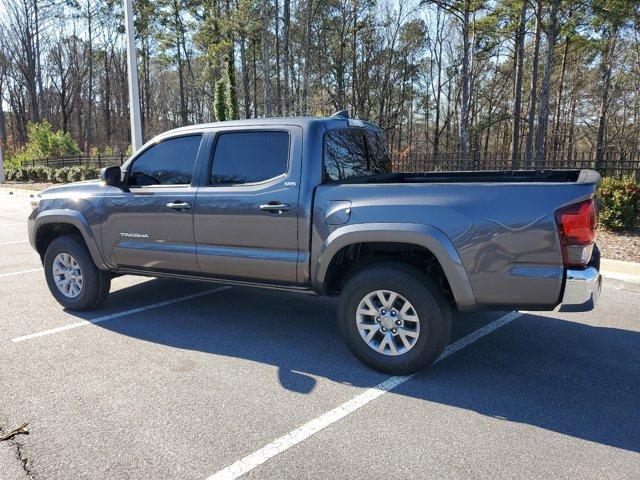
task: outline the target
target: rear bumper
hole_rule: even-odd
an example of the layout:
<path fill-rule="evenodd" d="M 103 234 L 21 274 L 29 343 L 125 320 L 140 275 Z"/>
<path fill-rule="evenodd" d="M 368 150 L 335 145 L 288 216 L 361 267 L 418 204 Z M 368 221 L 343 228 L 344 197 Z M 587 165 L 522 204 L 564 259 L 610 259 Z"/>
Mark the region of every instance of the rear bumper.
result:
<path fill-rule="evenodd" d="M 590 266 L 582 270 L 572 269 L 567 269 L 564 291 L 559 311 L 572 311 L 576 312 L 592 310 L 596 305 L 600 296 L 601 288 L 602 278 L 597 268 Z"/>

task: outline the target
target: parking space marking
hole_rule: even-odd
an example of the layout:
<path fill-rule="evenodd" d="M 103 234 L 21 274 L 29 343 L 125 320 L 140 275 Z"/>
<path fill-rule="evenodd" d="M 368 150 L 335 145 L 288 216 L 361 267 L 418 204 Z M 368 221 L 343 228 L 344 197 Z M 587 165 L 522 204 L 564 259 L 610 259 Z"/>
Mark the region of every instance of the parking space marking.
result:
<path fill-rule="evenodd" d="M 411 379 L 416 374 L 405 376 L 393 376 L 374 387 L 367 390 L 344 403 L 277 439 L 229 466 L 207 478 L 207 480 L 233 480 L 244 475 L 265 462 L 317 433 L 359 409 L 384 394 Z M 511 312 L 449 345 L 438 359 L 436 363 L 477 341 L 483 337 L 515 320 L 525 313 Z"/>
<path fill-rule="evenodd" d="M 0 246 L 5 245 L 11 245 L 15 244 L 28 243 L 28 240 L 21 240 L 17 241 L 12 241 L 4 242 L 0 242 Z"/>
<path fill-rule="evenodd" d="M 16 343 L 73 329 L 80 327 L 99 323 L 129 315 L 162 307 L 192 299 L 232 288 L 229 286 L 222 286 L 213 289 L 153 304 L 108 315 L 91 320 L 84 320 L 74 323 L 18 337 L 12 338 L 11 341 Z"/>
<path fill-rule="evenodd" d="M 12 223 L 0 224 L 0 228 L 16 226 L 22 226 L 22 225 L 26 226 L 27 223 L 25 222 L 15 222 L 17 223 Z"/>
<path fill-rule="evenodd" d="M 23 274 L 35 272 L 44 270 L 41 266 L 40 268 L 31 269 L 13 272 L 0 274 L 0 278 L 8 277 Z"/>

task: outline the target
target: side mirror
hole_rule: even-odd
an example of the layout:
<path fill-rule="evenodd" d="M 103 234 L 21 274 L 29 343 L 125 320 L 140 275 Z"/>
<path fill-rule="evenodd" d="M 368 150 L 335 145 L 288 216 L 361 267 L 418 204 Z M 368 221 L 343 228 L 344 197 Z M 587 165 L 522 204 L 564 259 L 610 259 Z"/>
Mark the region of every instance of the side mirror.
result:
<path fill-rule="evenodd" d="M 107 185 L 121 188 L 122 184 L 121 177 L 121 170 L 119 166 L 112 166 L 101 169 L 100 174 L 100 180 Z"/>

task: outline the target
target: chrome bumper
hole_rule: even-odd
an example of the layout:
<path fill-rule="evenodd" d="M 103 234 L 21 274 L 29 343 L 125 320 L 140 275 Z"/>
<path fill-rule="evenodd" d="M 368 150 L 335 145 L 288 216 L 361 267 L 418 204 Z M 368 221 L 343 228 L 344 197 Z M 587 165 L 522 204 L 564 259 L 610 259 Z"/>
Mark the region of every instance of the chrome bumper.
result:
<path fill-rule="evenodd" d="M 559 311 L 572 311 L 576 312 L 592 310 L 596 305 L 600 295 L 602 278 L 597 269 L 593 267 L 588 267 L 583 270 L 568 269 L 566 273 L 566 278 L 564 292 Z"/>

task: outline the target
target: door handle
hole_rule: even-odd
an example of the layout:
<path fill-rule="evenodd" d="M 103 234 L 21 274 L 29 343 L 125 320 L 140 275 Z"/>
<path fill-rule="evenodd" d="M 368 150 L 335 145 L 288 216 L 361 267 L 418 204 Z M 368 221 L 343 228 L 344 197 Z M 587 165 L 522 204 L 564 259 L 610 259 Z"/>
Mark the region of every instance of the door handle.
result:
<path fill-rule="evenodd" d="M 174 202 L 171 202 L 166 204 L 167 207 L 176 210 L 187 210 L 191 208 L 191 204 L 186 202 L 178 201 Z"/>
<path fill-rule="evenodd" d="M 291 207 L 289 205 L 278 202 L 271 202 L 267 204 L 261 204 L 260 209 L 269 213 L 276 214 L 280 214 L 286 211 L 289 211 Z"/>

